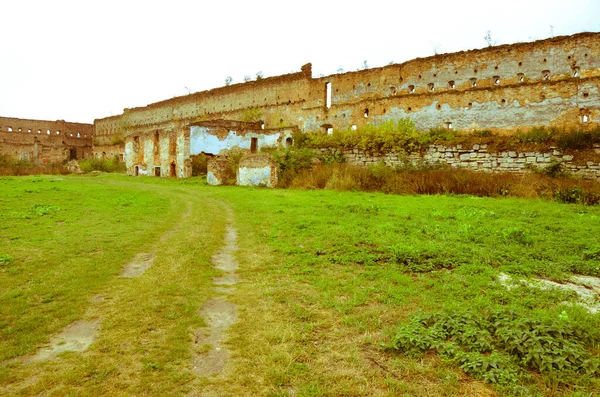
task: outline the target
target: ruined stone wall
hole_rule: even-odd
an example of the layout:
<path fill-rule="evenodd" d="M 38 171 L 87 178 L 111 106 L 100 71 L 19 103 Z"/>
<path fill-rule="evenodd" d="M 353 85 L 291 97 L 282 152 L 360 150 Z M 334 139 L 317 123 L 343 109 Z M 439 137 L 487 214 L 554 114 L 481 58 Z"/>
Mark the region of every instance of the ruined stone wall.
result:
<path fill-rule="evenodd" d="M 32 162 L 51 163 L 67 161 L 73 159 L 83 159 L 91 156 L 92 152 L 93 125 L 89 124 L 66 122 L 62 120 L 56 121 L 35 120 L 0 117 L 0 153 L 18 159 Z"/>
<path fill-rule="evenodd" d="M 578 35 L 434 56 L 362 71 L 337 74 L 317 79 L 312 79 L 310 65 L 305 65 L 302 72 L 224 87 L 171 99 L 139 108 L 126 109 L 123 115 L 96 120 L 97 135 L 124 133 L 129 136 L 146 127 L 160 127 L 177 121 L 184 125 L 201 120 L 224 119 L 249 121 L 250 110 L 256 109 L 266 128 L 296 126 L 304 132 L 332 128 L 346 129 L 371 122 L 408 117 L 414 121 L 420 130 L 440 127 L 512 130 L 516 128 L 543 124 L 570 127 L 600 122 L 600 33 L 583 33 Z M 331 103 L 327 103 L 326 88 L 329 82 L 331 89 Z"/>
<path fill-rule="evenodd" d="M 177 177 L 181 178 L 191 176 L 191 167 L 189 147 L 189 132 L 171 125 L 170 128 L 156 129 L 147 129 L 142 132 L 138 131 L 134 136 L 127 136 L 125 140 L 124 149 L 124 157 L 127 168 L 128 175 L 142 175 L 168 177 Z"/>
<path fill-rule="evenodd" d="M 331 107 L 323 114 L 310 119 L 308 130 L 313 130 L 324 124 L 344 129 L 354 125 L 406 117 L 412 119 L 420 130 L 450 126 L 457 129 L 478 128 L 511 130 L 518 127 L 540 125 L 577 126 L 584 121 L 583 115 L 588 114 L 587 122 L 600 122 L 600 33 L 586 33 L 530 43 L 523 43 L 435 56 L 370 70 L 334 75 L 319 79 L 321 87 L 313 84 L 315 92 L 323 89 L 326 83 L 331 83 L 332 95 Z M 327 108 L 324 95 L 315 94 L 312 101 L 306 104 L 314 109 Z"/>
<path fill-rule="evenodd" d="M 341 155 L 347 163 L 360 166 L 369 166 L 379 164 L 395 167 L 422 162 L 430 164 L 438 163 L 458 168 L 464 168 L 476 171 L 491 172 L 529 172 L 536 169 L 543 169 L 553 163 L 561 163 L 565 169 L 577 176 L 587 179 L 600 180 L 600 145 L 596 145 L 591 151 L 578 151 L 570 153 L 565 153 L 555 147 L 548 147 L 547 150 L 527 151 L 506 150 L 500 151 L 490 151 L 487 144 L 475 144 L 468 147 L 461 145 L 448 146 L 442 145 L 431 145 L 423 155 L 419 153 L 412 153 L 408 155 L 395 153 L 369 153 L 357 149 L 342 151 Z M 581 161 L 584 156 L 595 160 Z M 323 148 L 322 152 L 329 152 Z"/>
<path fill-rule="evenodd" d="M 115 157 L 124 162 L 126 128 L 125 130 L 121 116 L 113 116 L 98 120 L 94 120 L 94 134 L 93 157 L 100 159 L 109 159 L 113 160 Z"/>
<path fill-rule="evenodd" d="M 189 139 L 189 126 L 195 122 L 220 119 L 264 122 L 265 130 L 295 128 L 304 132 L 355 129 L 363 124 L 410 118 L 420 131 L 435 128 L 470 129 L 486 129 L 507 133 L 519 128 L 543 125 L 565 128 L 590 128 L 600 123 L 600 33 L 583 33 L 576 35 L 434 56 L 382 67 L 312 79 L 311 64 L 304 65 L 301 72 L 267 78 L 178 97 L 137 108 L 125 109 L 123 114 L 95 120 L 95 131 L 99 146 L 108 146 L 122 137 L 129 144 L 130 155 L 124 145 L 126 159 L 132 156 L 132 136 L 149 143 L 146 137 L 158 132 L 160 136 L 174 134 L 180 148 L 189 148 L 184 139 Z M 143 167 L 152 167 L 159 162 L 144 143 Z M 189 159 L 189 153 L 176 153 L 176 169 L 185 169 L 183 162 Z M 173 159 L 160 156 L 160 167 Z"/>

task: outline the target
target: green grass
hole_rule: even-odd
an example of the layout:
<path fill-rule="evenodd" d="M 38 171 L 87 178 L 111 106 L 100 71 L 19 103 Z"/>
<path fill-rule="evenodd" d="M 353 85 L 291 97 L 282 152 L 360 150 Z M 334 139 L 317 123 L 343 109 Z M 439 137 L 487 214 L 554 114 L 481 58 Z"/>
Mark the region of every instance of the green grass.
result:
<path fill-rule="evenodd" d="M 180 395 L 189 392 L 212 391 L 222 395 L 312 396 L 479 395 L 599 395 L 598 375 L 541 370 L 512 364 L 496 374 L 510 382 L 493 383 L 494 378 L 468 368 L 473 363 L 494 360 L 504 363 L 506 348 L 496 344 L 481 357 L 470 355 L 471 342 L 461 344 L 464 353 L 449 355 L 435 348 L 397 350 L 399 338 L 419 316 L 448 322 L 448 318 L 473 318 L 488 322 L 493 313 L 518 313 L 517 319 L 529 319 L 536 333 L 541 324 L 557 324 L 585 336 L 582 347 L 590 357 L 599 357 L 600 319 L 576 304 L 572 293 L 522 286 L 508 289 L 496 281 L 500 272 L 523 278 L 567 279 L 572 273 L 600 276 L 600 207 L 508 198 L 496 199 L 467 196 L 400 196 L 375 193 L 277 190 L 206 186 L 195 179 L 181 181 L 104 175 L 96 177 L 0 178 L 0 361 L 33 352 L 52 335 L 76 319 L 103 318 L 99 338 L 86 353 L 66 353 L 56 362 L 25 365 L 0 365 L 0 390 L 22 395 Z M 210 265 L 211 254 L 222 245 L 226 205 L 233 209 L 238 236 L 239 285 L 229 299 L 239 306 L 239 321 L 231 328 L 227 343 L 233 359 L 224 375 L 197 380 L 190 371 L 191 331 L 203 324 L 196 311 L 212 294 L 210 278 L 218 273 Z M 137 280 L 118 278 L 122 266 L 138 253 L 155 250 L 155 264 Z M 480 336 L 463 337 L 477 328 L 465 319 L 463 330 L 447 337 L 476 342 Z M 165 242 L 159 238 L 178 224 L 182 225 Z M 92 296 L 105 297 L 101 303 L 89 303 Z M 189 210 L 186 221 L 178 221 Z"/>

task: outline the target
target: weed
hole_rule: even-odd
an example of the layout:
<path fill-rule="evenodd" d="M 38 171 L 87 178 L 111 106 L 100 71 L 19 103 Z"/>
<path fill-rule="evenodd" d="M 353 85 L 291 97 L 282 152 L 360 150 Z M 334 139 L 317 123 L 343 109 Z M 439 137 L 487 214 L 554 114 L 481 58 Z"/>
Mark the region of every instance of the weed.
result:
<path fill-rule="evenodd" d="M 553 128 L 549 128 L 542 126 L 536 126 L 525 132 L 518 132 L 515 134 L 518 139 L 521 143 L 540 143 L 549 142 L 552 137 L 559 132 Z"/>
<path fill-rule="evenodd" d="M 568 319 L 564 312 L 555 320 L 526 316 L 522 313 L 504 309 L 497 309 L 486 313 L 480 314 L 465 310 L 444 312 L 413 316 L 412 320 L 398 329 L 389 348 L 394 350 L 416 354 L 433 350 L 455 362 L 467 373 L 486 382 L 502 384 L 515 383 L 526 374 L 525 370 L 535 370 L 547 376 L 555 377 L 560 383 L 567 384 L 570 379 L 566 375 L 580 373 L 594 377 L 598 372 L 600 360 L 588 351 L 589 346 L 600 341 L 598 333 L 566 323 Z"/>
<path fill-rule="evenodd" d="M 82 172 L 88 173 L 93 171 L 110 172 L 119 172 L 121 173 L 125 171 L 125 165 L 122 161 L 121 163 L 116 155 L 113 160 L 107 159 L 103 159 L 91 158 L 79 161 L 79 165 Z"/>

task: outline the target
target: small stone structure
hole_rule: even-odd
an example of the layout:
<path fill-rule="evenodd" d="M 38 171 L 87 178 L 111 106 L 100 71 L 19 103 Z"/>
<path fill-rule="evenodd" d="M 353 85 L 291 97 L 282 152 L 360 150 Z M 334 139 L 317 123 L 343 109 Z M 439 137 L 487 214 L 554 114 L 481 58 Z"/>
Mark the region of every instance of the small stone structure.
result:
<path fill-rule="evenodd" d="M 275 187 L 278 181 L 277 164 L 273 161 L 269 155 L 252 155 L 242 159 L 239 165 L 237 177 L 237 185 L 242 186 L 256 186 Z"/>
<path fill-rule="evenodd" d="M 253 186 L 276 187 L 278 180 L 277 164 L 273 161 L 269 155 L 261 154 L 249 155 L 243 158 L 240 162 L 236 174 L 232 168 L 232 163 L 227 157 L 221 156 L 216 156 L 208 160 L 207 165 L 207 183 L 211 185 L 221 185 L 236 180 L 236 184 L 240 186 Z"/>
<path fill-rule="evenodd" d="M 211 158 L 207 162 L 207 183 L 210 185 L 221 185 L 225 183 L 228 179 L 233 177 L 233 173 L 231 169 L 231 165 L 229 159 L 220 156 Z"/>

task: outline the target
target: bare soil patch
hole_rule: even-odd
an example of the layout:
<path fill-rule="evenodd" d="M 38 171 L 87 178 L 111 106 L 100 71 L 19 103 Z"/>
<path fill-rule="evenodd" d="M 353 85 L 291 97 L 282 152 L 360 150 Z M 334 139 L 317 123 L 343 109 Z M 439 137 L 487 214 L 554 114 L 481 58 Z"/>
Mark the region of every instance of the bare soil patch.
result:
<path fill-rule="evenodd" d="M 152 265 L 154 258 L 154 254 L 143 253 L 139 253 L 132 261 L 125 266 L 121 274 L 121 277 L 130 278 L 134 278 L 138 277 L 142 274 Z"/>
<path fill-rule="evenodd" d="M 49 345 L 43 347 L 34 355 L 24 359 L 24 364 L 50 360 L 56 358 L 60 353 L 67 352 L 82 352 L 87 350 L 97 337 L 102 319 L 98 319 L 93 321 L 77 321 L 69 325 L 61 332 L 52 338 Z"/>
<path fill-rule="evenodd" d="M 194 334 L 194 352 L 192 364 L 192 370 L 200 377 L 222 373 L 229 358 L 229 352 L 223 345 L 226 330 L 237 320 L 237 306 L 229 302 L 224 298 L 216 298 L 205 302 L 200 309 L 199 313 L 206 321 L 209 327 L 196 330 Z M 232 292 L 231 287 L 239 281 L 235 271 L 239 267 L 234 255 L 237 250 L 237 230 L 231 225 L 232 212 L 228 211 L 229 217 L 224 238 L 225 246 L 212 256 L 213 266 L 225 273 L 221 276 L 213 278 L 215 289 L 218 293 L 227 294 Z"/>

